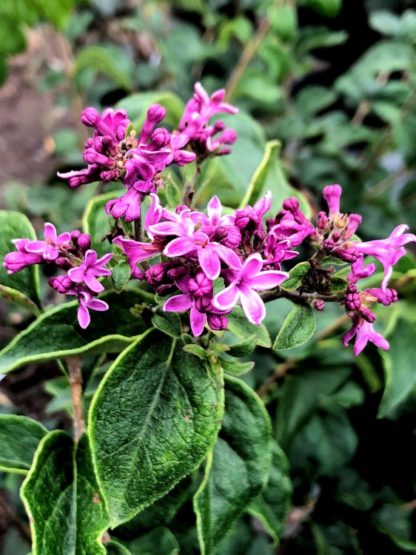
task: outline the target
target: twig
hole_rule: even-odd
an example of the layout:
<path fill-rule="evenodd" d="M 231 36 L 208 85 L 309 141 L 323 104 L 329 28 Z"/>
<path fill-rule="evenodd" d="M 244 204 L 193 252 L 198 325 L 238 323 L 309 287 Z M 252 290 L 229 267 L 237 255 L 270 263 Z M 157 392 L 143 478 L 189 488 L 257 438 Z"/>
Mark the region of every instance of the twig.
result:
<path fill-rule="evenodd" d="M 296 291 L 292 292 L 286 291 L 282 289 L 274 289 L 261 294 L 261 297 L 264 302 L 269 302 L 281 298 L 286 298 L 290 300 L 297 301 L 303 301 L 322 300 L 330 302 L 340 302 L 344 299 L 345 295 L 327 295 L 321 294 L 314 292 L 306 292 Z"/>
<path fill-rule="evenodd" d="M 228 101 L 232 100 L 241 79 L 250 63 L 254 57 L 260 45 L 270 29 L 270 23 L 267 17 L 264 17 L 261 21 L 254 35 L 244 48 L 240 58 L 233 71 L 226 85 L 226 100 Z"/>
<path fill-rule="evenodd" d="M 77 443 L 85 430 L 85 424 L 83 415 L 82 396 L 83 395 L 82 388 L 82 376 L 80 362 L 81 362 L 79 357 L 74 356 L 72 357 L 67 357 L 66 361 L 69 373 L 69 381 L 71 389 L 71 398 L 73 413 L 74 439 Z"/>
<path fill-rule="evenodd" d="M 197 160 L 196 165 L 195 174 L 193 180 L 189 181 L 186 185 L 183 197 L 183 202 L 186 206 L 190 207 L 192 203 L 193 197 L 195 193 L 197 183 L 199 178 L 201 174 L 201 166 Z"/>
<path fill-rule="evenodd" d="M 11 524 L 16 528 L 24 539 L 31 545 L 31 534 L 29 528 L 22 522 L 18 516 L 9 506 L 6 501 L 0 493 L 0 509 L 3 513 L 6 518 L 9 522 Z"/>

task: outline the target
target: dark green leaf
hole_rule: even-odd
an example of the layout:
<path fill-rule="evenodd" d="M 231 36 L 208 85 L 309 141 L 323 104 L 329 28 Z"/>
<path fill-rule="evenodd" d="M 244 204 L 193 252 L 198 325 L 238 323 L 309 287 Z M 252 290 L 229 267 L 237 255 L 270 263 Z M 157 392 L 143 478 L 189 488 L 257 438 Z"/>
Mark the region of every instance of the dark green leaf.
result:
<path fill-rule="evenodd" d="M 269 478 L 266 486 L 262 493 L 250 504 L 248 510 L 252 515 L 257 517 L 263 524 L 275 542 L 278 543 L 281 538 L 290 504 L 292 491 L 292 486 L 289 475 L 289 465 L 286 456 L 283 451 L 276 442 L 273 442 L 272 457 L 272 465 Z"/>
<path fill-rule="evenodd" d="M 293 291 L 299 288 L 302 284 L 304 279 L 310 271 L 311 267 L 308 261 L 299 263 L 290 270 L 288 279 L 285 280 L 281 285 L 281 289 L 288 291 Z"/>
<path fill-rule="evenodd" d="M 35 240 L 36 236 L 34 229 L 26 216 L 17 212 L 9 211 L 0 211 L 0 227 L 1 231 L 0 238 L 0 296 L 26 305 L 35 312 L 37 311 L 36 305 L 39 305 L 39 272 L 37 266 L 31 266 L 15 274 L 9 275 L 3 265 L 5 255 L 10 252 L 15 251 L 15 247 L 11 240 L 18 238 L 27 238 Z"/>
<path fill-rule="evenodd" d="M 273 350 L 277 351 L 289 349 L 302 345 L 313 335 L 316 325 L 315 315 L 313 309 L 308 305 L 298 305 L 296 304 L 286 318 L 277 336 L 273 345 Z"/>
<path fill-rule="evenodd" d="M 90 326 L 85 330 L 80 329 L 77 319 L 77 301 L 70 302 L 56 307 L 44 313 L 25 330 L 16 336 L 0 353 L 0 373 L 7 373 L 26 364 L 36 361 L 44 361 L 92 351 L 119 352 L 134 340 L 146 327 L 142 319 L 135 318 L 129 310 L 137 303 L 142 302 L 143 298 L 138 291 L 129 291 L 119 295 L 112 293 L 101 296 L 108 302 L 110 309 L 104 313 L 92 313 Z"/>
<path fill-rule="evenodd" d="M 66 433 L 59 431 L 53 431 L 43 438 L 36 453 L 32 468 L 22 486 L 21 495 L 31 522 L 33 543 L 32 548 L 32 555 L 54 555 L 60 553 L 71 553 L 83 555 L 105 555 L 106 551 L 101 542 L 102 535 L 108 526 L 108 521 L 104 505 L 100 497 L 92 465 L 87 437 L 84 436 L 77 447 Z"/>
<path fill-rule="evenodd" d="M 228 328 L 229 331 L 240 339 L 244 340 L 255 335 L 257 339 L 257 345 L 267 348 L 271 347 L 271 340 L 266 328 L 262 323 L 258 326 L 250 323 L 247 319 L 241 307 L 236 307 L 228 317 L 229 321 Z"/>
<path fill-rule="evenodd" d="M 135 343 L 116 360 L 101 384 L 92 403 L 89 421 L 95 467 L 102 492 L 108 505 L 113 527 L 130 519 L 141 510 L 170 491 L 176 483 L 194 470 L 203 459 L 215 440 L 223 411 L 221 376 L 213 374 L 207 363 L 185 352 L 179 343 L 158 332 L 150 332 Z"/>
<path fill-rule="evenodd" d="M 126 288 L 130 278 L 131 274 L 131 270 L 129 264 L 126 262 L 122 262 L 111 268 L 112 275 L 111 277 L 114 288 L 118 293 L 122 292 Z"/>
<path fill-rule="evenodd" d="M 385 389 L 378 413 L 378 416 L 382 418 L 391 415 L 394 411 L 409 395 L 416 384 L 416 376 L 414 358 L 409 354 L 413 352 L 416 341 L 416 329 L 414 323 L 400 318 L 388 338 L 390 345 L 390 350 L 381 353 L 384 365 L 385 381 Z"/>
<path fill-rule="evenodd" d="M 176 313 L 164 313 L 160 314 L 155 314 L 152 319 L 153 325 L 161 331 L 170 336 L 174 338 L 179 338 L 182 332 L 181 325 L 180 316 Z"/>
<path fill-rule="evenodd" d="M 170 530 L 164 527 L 158 527 L 137 539 L 128 543 L 129 549 L 132 555 L 179 555 L 179 545 L 174 535 L 170 531 Z"/>
<path fill-rule="evenodd" d="M 39 423 L 27 417 L 8 414 L 0 414 L 0 469 L 4 471 L 24 474 L 30 469 L 34 454 L 40 441 L 48 431 Z"/>
<path fill-rule="evenodd" d="M 226 373 L 232 376 L 239 376 L 247 373 L 254 368 L 255 363 L 251 361 L 242 361 L 225 355 L 220 357 L 219 363 L 223 369 L 225 373 Z"/>
<path fill-rule="evenodd" d="M 271 461 L 271 447 L 270 422 L 263 404 L 251 388 L 237 378 L 226 378 L 226 387 L 224 423 L 214 448 L 208 459 L 204 479 L 194 499 L 194 507 L 197 517 L 197 525 L 201 551 L 203 555 L 214 553 L 217 546 L 240 515 L 260 492 L 266 483 L 269 474 Z"/>

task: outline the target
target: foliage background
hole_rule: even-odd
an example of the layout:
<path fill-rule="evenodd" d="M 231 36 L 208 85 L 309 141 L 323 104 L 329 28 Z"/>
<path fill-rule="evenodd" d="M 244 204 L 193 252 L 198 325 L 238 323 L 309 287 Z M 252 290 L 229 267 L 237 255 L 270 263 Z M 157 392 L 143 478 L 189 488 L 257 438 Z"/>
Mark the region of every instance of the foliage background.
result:
<path fill-rule="evenodd" d="M 200 79 L 208 90 L 226 86 L 231 100 L 245 113 L 234 123 L 240 135 L 232 156 L 210 167 L 215 177 L 215 190 L 228 205 L 238 205 L 253 171 L 261 159 L 266 139 L 281 140 L 281 157 L 265 188 L 271 188 L 278 199 L 284 198 L 285 179 L 308 195 L 315 209 L 323 185 L 336 182 L 344 185 L 344 208 L 363 213 L 362 238 L 386 237 L 397 223 L 415 223 L 416 115 L 416 2 L 402 0 L 298 0 L 208 0 L 144 1 L 96 0 L 92 2 L 3 0 L 0 7 L 0 77 L 4 82 L 0 97 L 3 124 L 0 134 L 2 206 L 26 213 L 39 230 L 44 220 L 55 222 L 60 230 L 81 225 L 82 214 L 95 189 L 89 186 L 73 192 L 55 178 L 56 171 L 82 166 L 81 149 L 85 135 L 78 123 L 79 112 L 86 105 L 127 107 L 131 119 L 139 120 L 147 105 L 162 98 L 176 122 L 183 102 L 191 95 L 193 83 Z M 274 426 L 274 432 L 289 461 L 293 493 L 279 549 L 272 546 L 267 530 L 253 513 L 243 516 L 220 551 L 225 554 L 396 554 L 416 551 L 415 511 L 416 507 L 415 452 L 416 376 L 414 361 L 416 340 L 414 257 L 410 254 L 401 261 L 393 278 L 403 300 L 378 315 L 393 347 L 384 355 L 371 348 L 355 360 L 350 350 L 341 348 L 340 336 L 344 323 L 338 310 L 330 305 L 318 319 L 317 336 L 304 346 L 280 356 L 261 349 L 255 352 L 256 367 L 243 378 L 263 395 Z M 1 381 L 0 411 L 31 415 L 51 427 L 69 427 L 69 393 L 55 365 L 32 365 Z M 24 538 L 24 510 L 17 496 L 21 478 L 0 473 L 1 494 L 10 509 L 0 506 L 1 554 L 20 555 L 30 550 Z M 171 527 L 183 553 L 197 553 L 192 510 L 186 501 Z M 0 309 L 1 345 L 29 323 L 31 316 L 16 305 L 1 302 Z M 290 307 L 281 299 L 268 308 L 267 326 L 275 335 Z M 159 533 L 152 538 L 150 530 L 149 553 L 171 553 L 170 535 L 162 547 Z M 213 192 L 206 187 L 199 197 L 202 203 Z"/>

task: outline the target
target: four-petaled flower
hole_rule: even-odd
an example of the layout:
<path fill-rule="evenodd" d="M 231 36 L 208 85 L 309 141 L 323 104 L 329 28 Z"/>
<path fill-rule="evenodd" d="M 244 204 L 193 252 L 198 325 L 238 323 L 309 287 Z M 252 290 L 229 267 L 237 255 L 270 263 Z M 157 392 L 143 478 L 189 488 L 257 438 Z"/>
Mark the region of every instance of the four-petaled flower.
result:
<path fill-rule="evenodd" d="M 259 254 L 253 254 L 237 269 L 232 271 L 233 276 L 229 285 L 214 296 L 213 305 L 218 309 L 226 311 L 231 309 L 240 301 L 243 309 L 249 321 L 258 326 L 264 318 L 266 313 L 264 303 L 257 291 L 262 291 L 275 288 L 288 278 L 288 273 L 277 270 L 262 271 L 263 261 Z"/>
<path fill-rule="evenodd" d="M 90 290 L 96 293 L 98 293 L 104 290 L 103 286 L 97 278 L 111 275 L 111 271 L 107 268 L 103 267 L 110 261 L 113 255 L 111 253 L 105 255 L 99 259 L 97 257 L 97 253 L 93 250 L 88 250 L 82 263 L 78 266 L 69 270 L 68 275 L 72 282 L 79 284 L 84 282 Z"/>

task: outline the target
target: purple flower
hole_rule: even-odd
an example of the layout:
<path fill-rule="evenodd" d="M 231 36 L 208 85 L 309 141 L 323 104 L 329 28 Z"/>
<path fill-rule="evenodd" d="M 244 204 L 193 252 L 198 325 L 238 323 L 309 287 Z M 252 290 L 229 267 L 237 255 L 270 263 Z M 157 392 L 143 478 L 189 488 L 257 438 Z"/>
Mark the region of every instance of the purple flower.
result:
<path fill-rule="evenodd" d="M 107 268 L 104 267 L 112 257 L 112 253 L 104 255 L 104 256 L 98 260 L 96 251 L 90 249 L 86 253 L 83 262 L 77 267 L 73 268 L 68 271 L 68 276 L 70 277 L 71 281 L 78 284 L 85 283 L 88 288 L 93 292 L 98 293 L 104 290 L 102 284 L 98 281 L 97 277 L 107 276 L 111 275 L 111 271 Z"/>
<path fill-rule="evenodd" d="M 28 252 L 26 247 L 32 241 L 29 239 L 16 239 L 12 241 L 18 251 L 6 254 L 3 265 L 9 275 L 20 271 L 29 266 L 43 262 L 43 258 L 42 254 L 36 254 Z"/>
<path fill-rule="evenodd" d="M 79 324 L 82 329 L 85 329 L 89 326 L 91 319 L 89 312 L 89 310 L 100 311 L 105 311 L 109 309 L 108 305 L 105 301 L 98 299 L 94 298 L 89 292 L 85 291 L 79 291 L 77 292 L 73 290 L 68 292 L 69 295 L 75 294 L 78 296 L 79 308 L 78 306 L 77 316 Z"/>
<path fill-rule="evenodd" d="M 116 219 L 123 217 L 126 222 L 131 222 L 140 218 L 141 210 L 141 205 L 142 195 L 132 186 L 125 194 L 118 198 L 108 201 L 105 207 L 105 210 L 108 215 L 112 215 Z"/>
<path fill-rule="evenodd" d="M 270 209 L 272 205 L 272 198 L 271 193 L 269 190 L 264 196 L 257 201 L 253 207 L 248 205 L 242 209 L 236 210 L 234 224 L 242 230 L 249 228 L 252 229 L 257 229 L 263 226 L 263 217 Z"/>
<path fill-rule="evenodd" d="M 388 288 L 384 290 L 379 288 L 370 288 L 365 290 L 365 294 L 376 299 L 377 301 L 385 306 L 388 306 L 393 303 L 398 301 L 398 295 L 396 290 Z"/>
<path fill-rule="evenodd" d="M 252 323 L 258 325 L 264 319 L 266 312 L 264 302 L 256 291 L 261 291 L 271 289 L 278 286 L 288 277 L 288 273 L 274 270 L 266 271 L 262 271 L 263 261 L 260 255 L 256 253 L 248 257 L 238 270 L 233 270 L 231 282 L 226 288 L 215 295 L 213 301 L 213 305 L 218 309 L 224 311 L 230 310 L 233 307 L 240 301 L 247 318 Z"/>
<path fill-rule="evenodd" d="M 132 276 L 138 279 L 143 279 L 143 273 L 141 269 L 137 267 L 137 264 L 143 261 L 153 257 L 161 253 L 163 249 L 163 244 L 162 246 L 157 243 L 151 243 L 139 242 L 119 236 L 114 239 L 113 243 L 117 244 L 120 247 L 127 258 L 132 272 Z"/>
<path fill-rule="evenodd" d="M 355 356 L 358 356 L 366 346 L 369 341 L 378 347 L 384 350 L 389 349 L 389 342 L 379 333 L 374 330 L 373 324 L 362 318 L 354 318 L 352 327 L 343 337 L 343 343 L 346 347 L 355 336 L 354 352 Z"/>
<path fill-rule="evenodd" d="M 54 225 L 50 223 L 45 223 L 44 228 L 44 241 L 37 240 L 28 242 L 26 246 L 26 251 L 35 254 L 41 254 L 43 259 L 47 261 L 52 261 L 57 259 L 62 248 L 69 248 L 71 243 L 71 235 L 68 231 L 63 233 L 58 236 Z"/>
<path fill-rule="evenodd" d="M 376 240 L 365 242 L 361 242 L 353 243 L 354 247 L 359 253 L 371 256 L 380 261 L 384 269 L 384 278 L 382 282 L 382 289 L 385 290 L 393 271 L 393 267 L 406 252 L 404 248 L 405 244 L 416 241 L 416 235 L 404 232 L 408 230 L 408 226 L 403 224 L 396 227 L 388 238 L 381 240 Z"/>
<path fill-rule="evenodd" d="M 188 137 L 188 140 L 197 145 L 196 149 L 199 154 L 206 155 L 206 153 L 215 152 L 218 154 L 227 154 L 231 151 L 227 148 L 222 149 L 222 145 L 230 145 L 234 143 L 237 137 L 236 131 L 230 129 L 225 129 L 225 124 L 221 121 L 217 121 L 212 125 L 208 125 L 210 119 L 214 116 L 220 113 L 236 114 L 239 109 L 224 101 L 225 93 L 223 89 L 215 91 L 210 97 L 199 82 L 194 85 L 194 94 L 192 99 L 188 101 L 182 118 L 179 124 L 179 128 L 180 132 Z"/>

